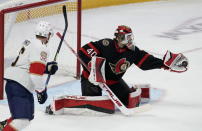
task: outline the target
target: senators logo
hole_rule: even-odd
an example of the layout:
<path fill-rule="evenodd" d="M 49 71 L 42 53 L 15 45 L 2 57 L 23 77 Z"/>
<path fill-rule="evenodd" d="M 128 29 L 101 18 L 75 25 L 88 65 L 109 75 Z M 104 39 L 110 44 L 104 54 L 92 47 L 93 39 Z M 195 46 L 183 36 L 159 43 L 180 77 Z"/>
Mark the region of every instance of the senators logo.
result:
<path fill-rule="evenodd" d="M 109 41 L 104 39 L 102 42 L 104 46 L 108 46 L 110 42 Z"/>
<path fill-rule="evenodd" d="M 112 71 L 116 74 L 120 74 L 126 72 L 126 71 L 128 68 L 129 66 L 130 68 L 130 64 L 127 60 L 126 62 L 126 58 L 124 58 L 120 59 L 116 64 L 109 63 L 110 66 Z"/>

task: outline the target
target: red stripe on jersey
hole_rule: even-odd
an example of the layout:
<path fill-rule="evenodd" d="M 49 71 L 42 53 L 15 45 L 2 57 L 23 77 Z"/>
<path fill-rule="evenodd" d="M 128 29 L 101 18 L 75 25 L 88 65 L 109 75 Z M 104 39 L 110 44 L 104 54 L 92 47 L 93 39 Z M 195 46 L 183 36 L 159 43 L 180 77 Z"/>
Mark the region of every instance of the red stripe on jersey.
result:
<path fill-rule="evenodd" d="M 92 58 L 90 56 L 84 48 L 80 48 L 79 50 L 83 52 L 87 57 Z"/>
<path fill-rule="evenodd" d="M 42 63 L 38 62 L 33 62 L 35 63 L 31 63 L 30 66 L 29 71 L 30 73 L 39 75 L 43 75 L 46 67 L 46 65 Z"/>
<path fill-rule="evenodd" d="M 115 80 L 106 80 L 106 84 L 109 85 L 117 84 L 119 82 Z"/>
<path fill-rule="evenodd" d="M 94 50 L 97 54 L 98 56 L 100 54 L 99 50 L 91 43 L 88 43 L 88 46 Z"/>
<path fill-rule="evenodd" d="M 140 60 L 139 64 L 138 62 L 138 67 L 142 67 L 141 66 L 143 63 L 148 57 L 149 56 L 151 55 L 147 54 Z"/>

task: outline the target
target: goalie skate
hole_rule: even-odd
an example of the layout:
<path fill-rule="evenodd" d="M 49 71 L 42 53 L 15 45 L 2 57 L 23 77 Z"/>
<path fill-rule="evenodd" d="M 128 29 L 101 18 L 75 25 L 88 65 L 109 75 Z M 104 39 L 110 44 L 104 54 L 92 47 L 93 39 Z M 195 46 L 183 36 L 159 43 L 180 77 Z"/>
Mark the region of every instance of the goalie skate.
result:
<path fill-rule="evenodd" d="M 45 114 L 46 113 L 50 115 L 53 115 L 53 112 L 51 108 L 51 105 L 48 105 L 45 110 Z"/>

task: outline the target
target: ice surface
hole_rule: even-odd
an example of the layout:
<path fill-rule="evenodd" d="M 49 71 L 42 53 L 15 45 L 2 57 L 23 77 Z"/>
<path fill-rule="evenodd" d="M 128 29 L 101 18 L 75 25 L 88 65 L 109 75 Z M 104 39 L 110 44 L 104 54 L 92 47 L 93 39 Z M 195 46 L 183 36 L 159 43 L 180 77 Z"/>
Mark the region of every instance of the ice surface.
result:
<path fill-rule="evenodd" d="M 150 2 L 118 6 L 94 9 L 83 11 L 82 32 L 82 44 L 92 40 L 92 41 L 107 37 L 112 38 L 115 29 L 117 25 L 124 24 L 130 26 L 133 30 L 136 44 L 139 48 L 144 49 L 158 57 L 162 57 L 166 50 L 170 50 L 174 52 L 182 52 L 189 58 L 189 70 L 184 73 L 173 73 L 162 70 L 157 70 L 143 71 L 134 66 L 132 66 L 124 76 L 124 80 L 129 83 L 149 83 L 151 86 L 159 89 L 165 91 L 164 96 L 151 103 L 153 107 L 150 111 L 140 114 L 134 117 L 126 117 L 120 114 L 112 115 L 98 116 L 88 115 L 90 116 L 68 115 L 48 116 L 43 113 L 44 105 L 38 105 L 36 101 L 36 111 L 35 118 L 29 127 L 23 131 L 42 131 L 46 130 L 53 131 L 104 131 L 182 131 L 198 131 L 202 130 L 202 89 L 201 85 L 202 77 L 202 38 L 201 40 L 202 32 L 202 13 L 202 1 L 198 0 L 180 0 L 176 1 L 172 0 L 173 1 Z M 60 86 L 49 88 L 49 99 L 45 104 L 45 105 L 49 104 L 54 95 L 67 94 L 80 94 L 79 81 L 73 81 Z M 0 105 L 0 121 L 10 116 L 9 113 L 8 107 L 5 101 L 2 101 Z"/>

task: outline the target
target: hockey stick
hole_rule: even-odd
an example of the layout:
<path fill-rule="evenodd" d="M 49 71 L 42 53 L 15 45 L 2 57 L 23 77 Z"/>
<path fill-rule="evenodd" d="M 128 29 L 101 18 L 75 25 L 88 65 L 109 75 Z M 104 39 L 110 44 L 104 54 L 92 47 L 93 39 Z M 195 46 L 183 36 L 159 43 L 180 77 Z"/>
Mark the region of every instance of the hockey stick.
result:
<path fill-rule="evenodd" d="M 65 27 L 63 33 L 63 35 L 61 37 L 60 42 L 57 49 L 56 53 L 54 57 L 54 60 L 52 61 L 56 61 L 57 57 L 59 53 L 64 39 L 68 26 L 67 14 L 66 10 L 66 6 L 64 4 L 63 6 L 63 14 L 65 23 Z M 49 73 L 45 84 L 45 88 L 46 90 L 50 79 L 50 77 L 51 75 Z"/>
<path fill-rule="evenodd" d="M 144 112 L 151 109 L 151 105 L 149 104 L 147 104 L 134 108 L 131 109 L 127 108 L 126 107 L 119 99 L 111 90 L 105 83 L 100 83 L 99 85 L 101 89 L 105 91 L 108 95 L 112 101 L 121 112 L 125 115 L 132 115 L 142 112 Z M 88 67 L 78 55 L 72 47 L 68 44 L 66 40 L 64 40 L 64 42 L 67 46 L 77 58 L 81 63 L 84 66 L 89 70 L 89 68 Z M 61 34 L 58 32 L 55 34 L 60 38 L 62 38 Z"/>

